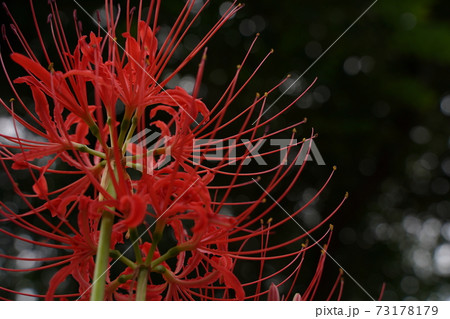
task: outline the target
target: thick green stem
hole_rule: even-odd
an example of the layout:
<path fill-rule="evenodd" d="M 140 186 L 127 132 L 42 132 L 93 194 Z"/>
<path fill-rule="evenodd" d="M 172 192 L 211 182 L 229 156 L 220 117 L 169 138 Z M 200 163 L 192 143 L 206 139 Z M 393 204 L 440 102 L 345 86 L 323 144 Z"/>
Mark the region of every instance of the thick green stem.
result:
<path fill-rule="evenodd" d="M 97 249 L 97 253 L 95 263 L 95 267 L 93 280 L 93 284 L 91 294 L 91 301 L 99 301 L 104 300 L 105 289 L 106 279 L 106 275 L 108 271 L 109 264 L 109 260 L 110 242 L 111 236 L 114 217 L 112 213 L 105 211 L 102 217 L 100 229 L 100 236 Z"/>
<path fill-rule="evenodd" d="M 102 216 L 100 228 L 99 242 L 98 242 L 94 273 L 91 295 L 91 301 L 99 301 L 104 300 L 106 281 L 106 277 L 109 267 L 110 242 L 114 220 L 114 215 L 108 210 L 104 210 Z M 103 174 L 101 184 L 113 198 L 116 198 L 116 192 L 108 172 L 106 170 Z M 99 197 L 100 202 L 104 199 L 101 193 Z M 115 170 L 113 174 L 116 174 Z"/>
<path fill-rule="evenodd" d="M 141 266 L 139 269 L 136 292 L 136 301 L 144 301 L 146 300 L 146 296 L 148 279 L 148 270 L 145 266 Z"/>
<path fill-rule="evenodd" d="M 146 300 L 146 294 L 148 282 L 148 278 L 149 268 L 152 258 L 153 260 L 153 255 L 160 240 L 162 236 L 163 231 L 165 224 L 157 223 L 155 231 L 154 231 L 152 244 L 145 261 L 140 267 L 138 276 L 136 292 L 136 300 L 141 301 Z"/>

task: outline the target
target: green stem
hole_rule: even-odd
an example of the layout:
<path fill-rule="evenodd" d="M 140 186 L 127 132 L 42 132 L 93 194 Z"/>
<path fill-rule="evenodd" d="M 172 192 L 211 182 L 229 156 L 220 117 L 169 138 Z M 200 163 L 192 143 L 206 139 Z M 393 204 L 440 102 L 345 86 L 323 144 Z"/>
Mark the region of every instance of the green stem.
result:
<path fill-rule="evenodd" d="M 127 275 L 122 275 L 118 277 L 108 285 L 107 290 L 109 294 L 110 294 L 116 290 L 120 285 L 125 283 L 129 280 L 133 279 L 133 274 L 129 274 Z"/>
<path fill-rule="evenodd" d="M 165 225 L 160 223 L 157 223 L 155 231 L 154 231 L 152 244 L 146 258 L 145 263 L 143 263 L 139 269 L 136 292 L 136 300 L 141 301 L 146 300 L 146 293 L 147 289 L 148 279 L 149 266 L 153 257 L 153 255 L 159 242 L 162 237 L 163 230 Z"/>
<path fill-rule="evenodd" d="M 165 254 L 156 259 L 152 261 L 151 260 L 150 266 L 152 269 L 161 263 L 165 261 L 178 255 L 182 250 L 179 246 L 175 246 L 171 248 L 165 253 Z"/>
<path fill-rule="evenodd" d="M 98 127 L 92 119 L 91 117 L 91 120 L 89 124 L 89 128 L 92 134 L 98 139 L 101 144 L 103 144 L 102 136 L 101 136 L 99 127 Z"/>
<path fill-rule="evenodd" d="M 136 228 L 131 228 L 130 230 L 129 228 L 130 238 L 132 242 L 133 248 L 135 255 L 136 259 L 136 263 L 139 265 L 143 263 L 142 255 L 140 250 L 139 243 L 140 239 L 139 238 L 138 233 Z"/>
<path fill-rule="evenodd" d="M 113 225 L 114 223 L 114 215 L 109 210 L 105 210 L 102 215 L 99 239 L 96 256 L 93 281 L 91 295 L 91 301 L 99 301 L 104 300 L 106 281 L 106 277 L 109 267 L 109 263 L 110 243 Z M 112 197 L 116 198 L 117 195 L 113 184 L 107 170 L 103 174 L 101 184 Z M 99 197 L 100 202 L 104 199 L 101 193 Z M 114 175 L 118 172 L 114 171 Z"/>
<path fill-rule="evenodd" d="M 118 139 L 118 143 L 119 147 L 122 147 L 123 145 L 124 140 L 129 128 L 131 123 L 129 118 L 124 118 L 121 123 L 119 136 Z"/>
<path fill-rule="evenodd" d="M 102 217 L 100 229 L 100 235 L 95 263 L 93 282 L 91 294 L 91 301 L 99 301 L 104 300 L 106 277 L 109 265 L 109 260 L 110 240 L 111 236 L 114 217 L 112 213 L 105 211 Z"/>
<path fill-rule="evenodd" d="M 106 159 L 106 157 L 105 153 L 94 150 L 83 144 L 72 142 L 72 144 L 76 150 L 87 153 L 92 155 L 97 156 L 103 159 Z"/>
<path fill-rule="evenodd" d="M 128 130 L 127 135 L 125 139 L 124 144 L 122 144 L 122 152 L 125 153 L 127 146 L 127 145 L 130 141 L 136 129 L 138 120 L 136 116 L 136 115 L 132 118 L 131 122 L 131 126 Z"/>
<path fill-rule="evenodd" d="M 109 255 L 110 253 L 110 257 L 111 257 L 122 262 L 125 265 L 133 269 L 137 269 L 137 265 L 132 261 L 123 255 L 122 255 L 120 251 L 116 250 L 110 250 Z"/>
<path fill-rule="evenodd" d="M 141 266 L 139 269 L 138 279 L 137 282 L 136 297 L 136 301 L 144 301 L 146 300 L 146 296 L 148 279 L 148 270 L 145 266 Z"/>
<path fill-rule="evenodd" d="M 163 233 L 165 225 L 164 223 L 157 222 L 156 225 L 155 229 L 153 233 L 152 244 L 148 253 L 147 257 L 145 261 L 145 267 L 149 267 L 154 264 L 152 264 L 153 256 L 160 241 L 163 235 Z"/>

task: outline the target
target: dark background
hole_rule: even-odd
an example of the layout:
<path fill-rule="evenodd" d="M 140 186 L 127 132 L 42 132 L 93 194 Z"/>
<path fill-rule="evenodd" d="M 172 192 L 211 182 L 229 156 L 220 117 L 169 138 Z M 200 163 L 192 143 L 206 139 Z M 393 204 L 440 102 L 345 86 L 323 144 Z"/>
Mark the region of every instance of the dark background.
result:
<path fill-rule="evenodd" d="M 331 212 L 347 190 L 351 196 L 332 221 L 336 228 L 329 253 L 373 296 L 378 297 L 382 282 L 387 283 L 383 300 L 450 300 L 450 207 L 449 194 L 450 158 L 449 145 L 450 89 L 448 75 L 450 68 L 450 5 L 449 1 L 423 0 L 395 1 L 380 0 L 339 40 L 317 62 L 274 106 L 269 113 L 274 114 L 317 77 L 317 82 L 289 113 L 278 118 L 277 125 L 286 125 L 307 116 L 308 121 L 299 131 L 299 136 L 309 137 L 312 127 L 319 135 L 315 142 L 326 164 L 322 166 L 310 162 L 295 194 L 282 204 L 290 212 L 300 200 L 319 187 L 335 165 L 339 168 L 319 202 L 306 211 L 302 221 L 308 227 Z M 206 104 L 213 104 L 224 89 L 257 32 L 262 34 L 249 58 L 248 67 L 256 67 L 260 60 L 274 47 L 275 51 L 246 91 L 252 99 L 255 92 L 264 92 L 272 87 L 288 74 L 295 80 L 371 5 L 371 1 L 324 1 L 247 1 L 244 8 L 216 34 L 210 43 L 202 93 Z M 205 11 L 180 50 L 180 57 L 191 48 L 219 17 L 219 7 L 227 5 L 222 1 L 213 1 Z M 22 29 L 33 30 L 31 16 L 26 1 L 6 1 Z M 182 1 L 163 1 L 160 19 L 162 30 L 173 22 L 182 5 Z M 0 273 L 0 280 L 19 289 L 38 285 L 49 278 L 11 277 Z M 367 300 L 368 296 L 346 275 L 343 300 Z M 321 296 L 325 295 L 335 278 L 339 267 L 328 259 Z M 72 36 L 71 12 L 76 6 L 70 1 L 59 1 L 68 35 Z M 171 84 L 188 85 L 196 71 L 197 59 Z M 45 23 L 48 12 L 47 1 L 35 1 L 42 28 L 49 28 Z M 0 236 L 0 250 L 7 251 L 9 246 L 18 251 L 25 249 Z M 79 1 L 91 13 L 102 6 L 102 1 Z M 3 76 L 1 98 L 9 100 L 10 94 Z M 93 24 L 78 10 L 86 31 Z M 283 87 L 268 100 L 273 102 L 287 87 Z M 4 197 L 9 198 L 8 187 L 2 185 Z M 7 65 L 13 78 L 17 69 Z M 2 55 L 9 52 L 2 42 Z M 2 23 L 9 23 L 2 12 Z"/>

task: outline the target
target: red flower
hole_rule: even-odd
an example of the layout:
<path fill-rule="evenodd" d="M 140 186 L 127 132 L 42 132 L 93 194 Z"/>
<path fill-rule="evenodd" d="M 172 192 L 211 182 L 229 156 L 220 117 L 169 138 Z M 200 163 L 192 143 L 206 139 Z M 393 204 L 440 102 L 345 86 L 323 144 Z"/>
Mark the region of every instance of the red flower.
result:
<path fill-rule="evenodd" d="M 0 227 L 1 232 L 15 239 L 60 252 L 60 256 L 35 259 L 47 265 L 31 268 L 26 271 L 58 267 L 49 283 L 45 299 L 62 298 L 125 300 L 172 300 L 265 299 L 280 299 L 277 288 L 264 286 L 282 276 L 286 278 L 276 286 L 291 283 L 286 299 L 290 298 L 307 250 L 317 246 L 323 250 L 314 276 L 301 296 L 302 300 L 313 299 L 322 276 L 326 247 L 331 239 L 332 227 L 313 245 L 305 244 L 310 233 L 327 223 L 337 209 L 307 233 L 287 237 L 281 242 L 272 242 L 273 235 L 298 215 L 321 194 L 329 180 L 308 203 L 288 216 L 276 209 L 298 181 L 306 163 L 301 157 L 311 146 L 306 140 L 295 141 L 295 127 L 303 124 L 305 119 L 271 132 L 270 126 L 299 99 L 302 94 L 274 116 L 262 119 L 268 95 L 278 88 L 284 81 L 262 96 L 257 94 L 254 100 L 236 116 L 230 114 L 235 101 L 261 66 L 252 71 L 247 79 L 241 80 L 241 70 L 246 67 L 247 54 L 226 91 L 215 106 L 209 108 L 197 97 L 206 63 L 206 48 L 202 57 L 193 94 L 180 87 L 165 89 L 166 84 L 203 49 L 210 38 L 241 6 L 234 3 L 171 74 L 162 78 L 169 61 L 198 15 L 190 16 L 195 1 L 188 1 L 163 43 L 159 45 L 156 36 L 159 1 L 151 2 L 148 17 L 142 17 L 139 8 L 136 33 L 132 28 L 132 10 L 127 4 L 125 32 L 120 35 L 125 42 L 125 51 L 117 41 L 118 17 L 113 15 L 113 0 L 105 0 L 107 36 L 101 37 L 94 34 L 82 35 L 76 22 L 78 42 L 74 50 L 70 50 L 55 2 L 50 2 L 52 12 L 51 29 L 59 55 L 59 63 L 52 64 L 37 24 L 37 33 L 47 65 L 42 65 L 31 50 L 17 24 L 13 28 L 23 44 L 26 54 L 12 53 L 10 58 L 29 74 L 15 80 L 14 84 L 25 84 L 30 88 L 34 102 L 34 112 L 16 95 L 27 116 L 20 118 L 12 104 L 1 103 L 11 115 L 13 120 L 40 137 L 39 141 L 27 140 L 19 136 L 3 136 L 9 143 L 1 144 L 0 159 L 16 193 L 29 208 L 18 214 L 1 203 L 2 222 L 24 229 L 38 238 L 30 240 Z M 21 190 L 15 183 L 10 170 L 29 170 L 33 182 L 30 190 Z M 267 138 L 289 138 L 291 142 L 282 148 L 254 153 Z M 78 292 L 60 294 L 57 289 L 70 276 L 78 283 Z M 279 158 L 278 164 L 253 170 L 248 160 L 267 161 Z M 157 127 L 159 137 L 150 147 L 145 138 L 148 129 Z M 253 262 L 256 276 L 243 276 L 239 268 Z M 275 260 L 283 265 L 267 274 L 264 268 Z M 239 199 L 239 195 L 255 193 L 261 194 L 252 199 Z M 63 177 L 65 185 L 58 187 L 54 176 Z M 212 162 L 217 151 L 224 155 Z M 233 133 L 229 133 L 231 127 L 240 127 Z M 0 256 L 17 261 L 15 256 Z M 118 106 L 124 104 L 123 114 Z M 133 249 L 133 258 L 127 251 Z M 195 144 L 202 139 L 203 145 Z"/>

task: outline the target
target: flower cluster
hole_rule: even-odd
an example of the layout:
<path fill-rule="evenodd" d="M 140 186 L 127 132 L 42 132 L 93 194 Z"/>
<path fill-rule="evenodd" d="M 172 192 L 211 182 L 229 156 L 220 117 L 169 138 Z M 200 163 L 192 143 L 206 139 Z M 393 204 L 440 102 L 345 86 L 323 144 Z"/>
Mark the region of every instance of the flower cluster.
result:
<path fill-rule="evenodd" d="M 289 215 L 274 215 L 278 205 L 297 183 L 305 164 L 297 160 L 310 143 L 304 139 L 297 143 L 295 127 L 307 121 L 301 120 L 271 132 L 269 124 L 295 104 L 301 95 L 274 116 L 262 119 L 267 99 L 285 80 L 263 95 L 257 94 L 246 108 L 235 103 L 264 61 L 242 81 L 241 71 L 246 65 L 248 53 L 238 67 L 235 75 L 216 105 L 208 108 L 198 96 L 206 63 L 206 44 L 216 31 L 240 9 L 241 5 L 234 3 L 177 67 L 171 72 L 166 72 L 167 66 L 193 24 L 208 4 L 204 4 L 196 14 L 192 12 L 195 1 L 187 1 L 167 36 L 158 42 L 158 13 L 161 1 L 149 1 L 148 13 L 144 16 L 143 1 L 132 9 L 129 0 L 124 13 L 126 29 L 119 34 L 120 7 L 113 7 L 113 0 L 105 0 L 105 21 L 99 21 L 99 31 L 84 35 L 75 13 L 75 28 L 78 42 L 72 50 L 66 38 L 56 2 L 50 1 L 51 14 L 48 21 L 59 59 L 52 60 L 45 45 L 37 19 L 33 18 L 44 62 L 39 60 L 6 7 L 12 22 L 11 29 L 23 46 L 23 53 L 16 53 L 10 44 L 11 60 L 23 68 L 27 75 L 12 80 L 7 73 L 7 57 L 0 60 L 16 97 L 0 104 L 9 113 L 16 135 L 1 135 L 0 160 L 14 190 L 29 209 L 18 213 L 1 202 L 1 234 L 49 250 L 49 256 L 31 258 L 2 254 L 0 258 L 37 262 L 38 266 L 25 269 L 0 268 L 9 271 L 36 271 L 55 268 L 46 293 L 33 295 L 47 299 L 114 300 L 165 300 L 274 299 L 279 290 L 271 283 L 283 278 L 276 286 L 288 285 L 285 299 L 290 298 L 307 250 L 319 244 L 323 249 L 313 278 L 301 296 L 297 293 L 294 300 L 314 298 L 323 270 L 327 246 L 332 234 L 332 227 L 316 242 L 309 246 L 307 239 L 311 232 L 327 223 L 336 210 L 307 233 L 284 237 L 282 242 L 271 242 L 272 236 L 319 196 L 328 182 L 301 208 Z M 266 158 L 282 155 L 283 160 L 269 168 L 262 169 L 247 165 L 254 146 L 263 139 L 287 134 L 292 142 L 280 149 L 267 151 L 257 155 Z M 198 55 L 200 59 L 195 85 L 191 93 L 180 87 L 170 89 L 166 86 L 186 64 Z M 223 141 L 239 141 L 222 147 L 223 159 L 212 162 L 207 158 L 218 150 L 212 143 L 196 146 L 195 140 L 212 141 L 219 138 Z M 15 88 L 18 84 L 25 84 L 31 91 L 34 107 L 27 105 Z M 32 184 L 21 187 L 15 182 L 13 171 L 28 171 Z M 61 285 L 70 277 L 78 284 L 78 291 L 60 291 Z M 256 186 L 260 194 L 254 200 L 238 197 Z M 4 225 L 24 229 L 30 236 L 18 235 Z M 273 261 L 282 266 L 267 273 L 265 265 Z M 150 147 L 145 135 L 150 131 L 157 133 Z M 243 276 L 239 265 L 243 265 L 256 275 Z M 34 138 L 19 135 L 19 127 L 26 129 Z M 21 293 L 1 286 L 2 291 Z M 333 288 L 333 292 L 341 280 L 340 275 Z M 24 110 L 18 113 L 17 104 Z M 58 187 L 55 179 L 64 184 Z"/>

